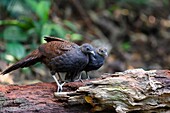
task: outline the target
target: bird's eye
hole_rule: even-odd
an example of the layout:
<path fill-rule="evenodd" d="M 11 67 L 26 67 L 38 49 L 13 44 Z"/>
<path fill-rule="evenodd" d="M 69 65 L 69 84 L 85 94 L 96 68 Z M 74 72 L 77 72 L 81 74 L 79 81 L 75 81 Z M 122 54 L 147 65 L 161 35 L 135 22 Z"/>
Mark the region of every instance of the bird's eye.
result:
<path fill-rule="evenodd" d="M 88 47 L 85 49 L 88 51 L 91 49 Z"/>
<path fill-rule="evenodd" d="M 102 53 L 104 52 L 102 49 L 98 50 Z"/>

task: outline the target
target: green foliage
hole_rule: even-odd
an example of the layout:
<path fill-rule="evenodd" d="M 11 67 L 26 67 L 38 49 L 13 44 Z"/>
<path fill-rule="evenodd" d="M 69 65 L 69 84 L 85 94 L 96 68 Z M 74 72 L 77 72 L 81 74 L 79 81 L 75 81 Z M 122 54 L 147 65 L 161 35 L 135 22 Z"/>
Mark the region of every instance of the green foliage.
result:
<path fill-rule="evenodd" d="M 0 20 L 0 25 L 3 25 L 3 26 L 17 26 L 24 30 L 24 29 L 29 29 L 30 27 L 33 27 L 32 22 L 30 22 L 31 20 L 29 18 L 23 18 L 23 20 L 19 21 L 18 20 Z M 24 20 L 24 19 L 26 19 Z"/>
<path fill-rule="evenodd" d="M 21 69 L 23 73 L 27 75 L 31 75 L 31 70 L 28 68 L 23 68 Z"/>
<path fill-rule="evenodd" d="M 43 42 L 44 42 L 43 37 L 45 35 L 53 35 L 57 37 L 64 38 L 67 33 L 67 29 L 66 31 L 62 26 L 54 24 L 50 23 L 52 24 L 46 23 L 48 24 L 44 24 L 42 28 L 41 34 L 42 38 L 41 37 L 42 41 Z"/>
<path fill-rule="evenodd" d="M 74 23 L 67 20 L 65 20 L 64 23 L 68 28 L 74 32 L 77 32 L 78 30 L 75 24 Z"/>
<path fill-rule="evenodd" d="M 81 41 L 83 38 L 83 36 L 79 34 L 75 33 L 74 32 L 71 36 L 71 40 L 74 41 Z"/>
<path fill-rule="evenodd" d="M 121 8 L 117 5 L 112 5 L 111 8 L 110 6 L 108 10 L 112 12 L 113 11 Z"/>
<path fill-rule="evenodd" d="M 134 4 L 139 5 L 145 5 L 151 2 L 148 0 L 120 0 L 121 2 Z"/>
<path fill-rule="evenodd" d="M 44 23 L 48 21 L 49 14 L 51 3 L 50 1 L 46 0 L 39 1 L 33 0 L 26 0 L 25 2 L 29 5 L 33 12 L 36 13 L 39 18 L 41 23 Z"/>
<path fill-rule="evenodd" d="M 164 5 L 169 6 L 169 2 L 170 2 L 169 0 L 163 0 Z"/>
<path fill-rule="evenodd" d="M 11 54 L 13 56 L 18 59 L 20 59 L 24 57 L 26 52 L 25 47 L 24 49 L 23 45 L 20 45 L 22 44 L 15 42 L 11 42 L 13 43 L 7 43 L 6 46 L 7 53 Z"/>
<path fill-rule="evenodd" d="M 57 36 L 61 38 L 64 38 L 66 34 L 66 31 L 62 26 L 58 25 L 53 25 L 53 30 L 55 30 Z"/>
<path fill-rule="evenodd" d="M 125 42 L 122 44 L 122 48 L 126 51 L 130 50 L 131 48 L 131 46 L 129 42 Z"/>
<path fill-rule="evenodd" d="M 10 27 L 6 27 L 3 33 L 3 36 L 4 40 L 11 41 L 26 41 L 28 38 L 26 34 L 22 31 L 23 30 L 16 26 L 8 26 Z"/>
<path fill-rule="evenodd" d="M 24 0 L 22 1 L 7 1 L 9 2 L 0 1 L 0 6 L 5 7 L 5 10 L 6 8 L 11 19 L 5 20 L 0 20 L 0 26 L 4 26 L 4 30 L 0 31 L 0 35 L 1 33 L 4 41 L 5 41 L 6 45 L 6 53 L 2 53 L 5 55 L 0 55 L 4 57 L 3 58 L 8 60 L 9 59 L 5 56 L 12 55 L 14 59 L 9 61 L 13 61 L 17 59 L 19 60 L 28 54 L 29 51 L 31 51 L 36 48 L 39 44 L 40 43 L 44 43 L 43 36 L 46 35 L 56 36 L 57 37 L 64 38 L 68 33 L 71 34 L 71 39 L 74 40 L 82 40 L 82 36 L 79 34 L 74 33 L 78 31 L 77 26 L 71 22 L 67 20 L 58 23 L 64 23 L 62 24 L 58 24 L 51 21 L 49 17 L 51 5 L 51 1 L 49 0 Z M 25 49 L 24 43 L 27 43 L 27 49 Z"/>

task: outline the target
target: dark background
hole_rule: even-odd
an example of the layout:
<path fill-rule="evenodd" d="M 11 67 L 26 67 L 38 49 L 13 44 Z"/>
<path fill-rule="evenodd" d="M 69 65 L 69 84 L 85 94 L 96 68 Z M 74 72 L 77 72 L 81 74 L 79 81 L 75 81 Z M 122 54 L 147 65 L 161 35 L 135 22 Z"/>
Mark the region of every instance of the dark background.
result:
<path fill-rule="evenodd" d="M 91 72 L 90 77 L 97 77 L 104 73 L 113 73 L 119 71 L 123 71 L 127 69 L 142 68 L 146 70 L 153 69 L 169 69 L 170 59 L 170 47 L 169 49 L 170 41 L 170 0 L 0 0 L 0 71 L 4 70 L 10 65 L 16 62 L 38 47 L 40 44 L 44 43 L 43 36 L 48 35 L 54 36 L 66 39 L 74 42 L 80 44 L 87 42 L 92 44 L 97 47 L 106 47 L 109 52 L 109 56 L 107 57 L 105 65 L 97 71 Z M 39 63 L 32 67 L 17 70 L 5 76 L 0 76 L 0 83 L 17 83 L 26 84 L 41 81 L 53 81 L 49 74 L 49 70 L 43 65 Z"/>

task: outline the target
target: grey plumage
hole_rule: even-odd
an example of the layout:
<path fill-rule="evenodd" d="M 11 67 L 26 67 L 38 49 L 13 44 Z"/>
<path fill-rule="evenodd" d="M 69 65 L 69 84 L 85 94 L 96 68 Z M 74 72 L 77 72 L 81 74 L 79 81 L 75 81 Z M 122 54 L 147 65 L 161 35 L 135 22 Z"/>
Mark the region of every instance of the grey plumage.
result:
<path fill-rule="evenodd" d="M 88 71 L 86 72 L 99 69 L 104 63 L 105 59 L 105 57 L 106 57 L 108 53 L 107 54 L 107 49 L 103 48 L 96 48 L 98 49 L 94 50 L 95 52 L 95 56 L 90 55 L 89 58 L 89 62 L 84 69 L 84 71 Z"/>
<path fill-rule="evenodd" d="M 94 50 L 95 52 L 95 56 L 90 55 L 89 58 L 89 62 L 84 69 L 84 71 L 85 71 L 87 76 L 88 76 L 87 78 L 89 79 L 91 77 L 89 77 L 88 72 L 90 71 L 99 69 L 104 63 L 107 55 L 108 55 L 107 50 L 106 48 L 98 48 Z"/>
<path fill-rule="evenodd" d="M 93 48 L 93 50 L 95 53 L 95 55 L 90 54 L 89 56 L 89 60 L 88 64 L 80 71 L 85 71 L 86 73 L 87 78 L 89 79 L 90 78 L 88 74 L 89 71 L 97 70 L 98 69 L 103 65 L 108 54 L 107 49 L 105 48 Z M 76 76 L 72 76 L 72 73 L 67 73 L 66 76 L 66 80 L 70 80 L 70 78 L 72 82 L 73 80 Z M 77 81 L 81 80 L 81 75 L 79 75 L 79 79 L 75 81 Z"/>

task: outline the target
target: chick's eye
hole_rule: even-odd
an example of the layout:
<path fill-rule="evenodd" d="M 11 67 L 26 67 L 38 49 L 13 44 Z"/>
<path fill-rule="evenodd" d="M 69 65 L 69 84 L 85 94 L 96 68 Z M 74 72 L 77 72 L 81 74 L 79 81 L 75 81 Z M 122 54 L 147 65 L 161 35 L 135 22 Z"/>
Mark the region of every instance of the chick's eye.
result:
<path fill-rule="evenodd" d="M 103 53 L 104 51 L 100 49 L 100 52 Z"/>

